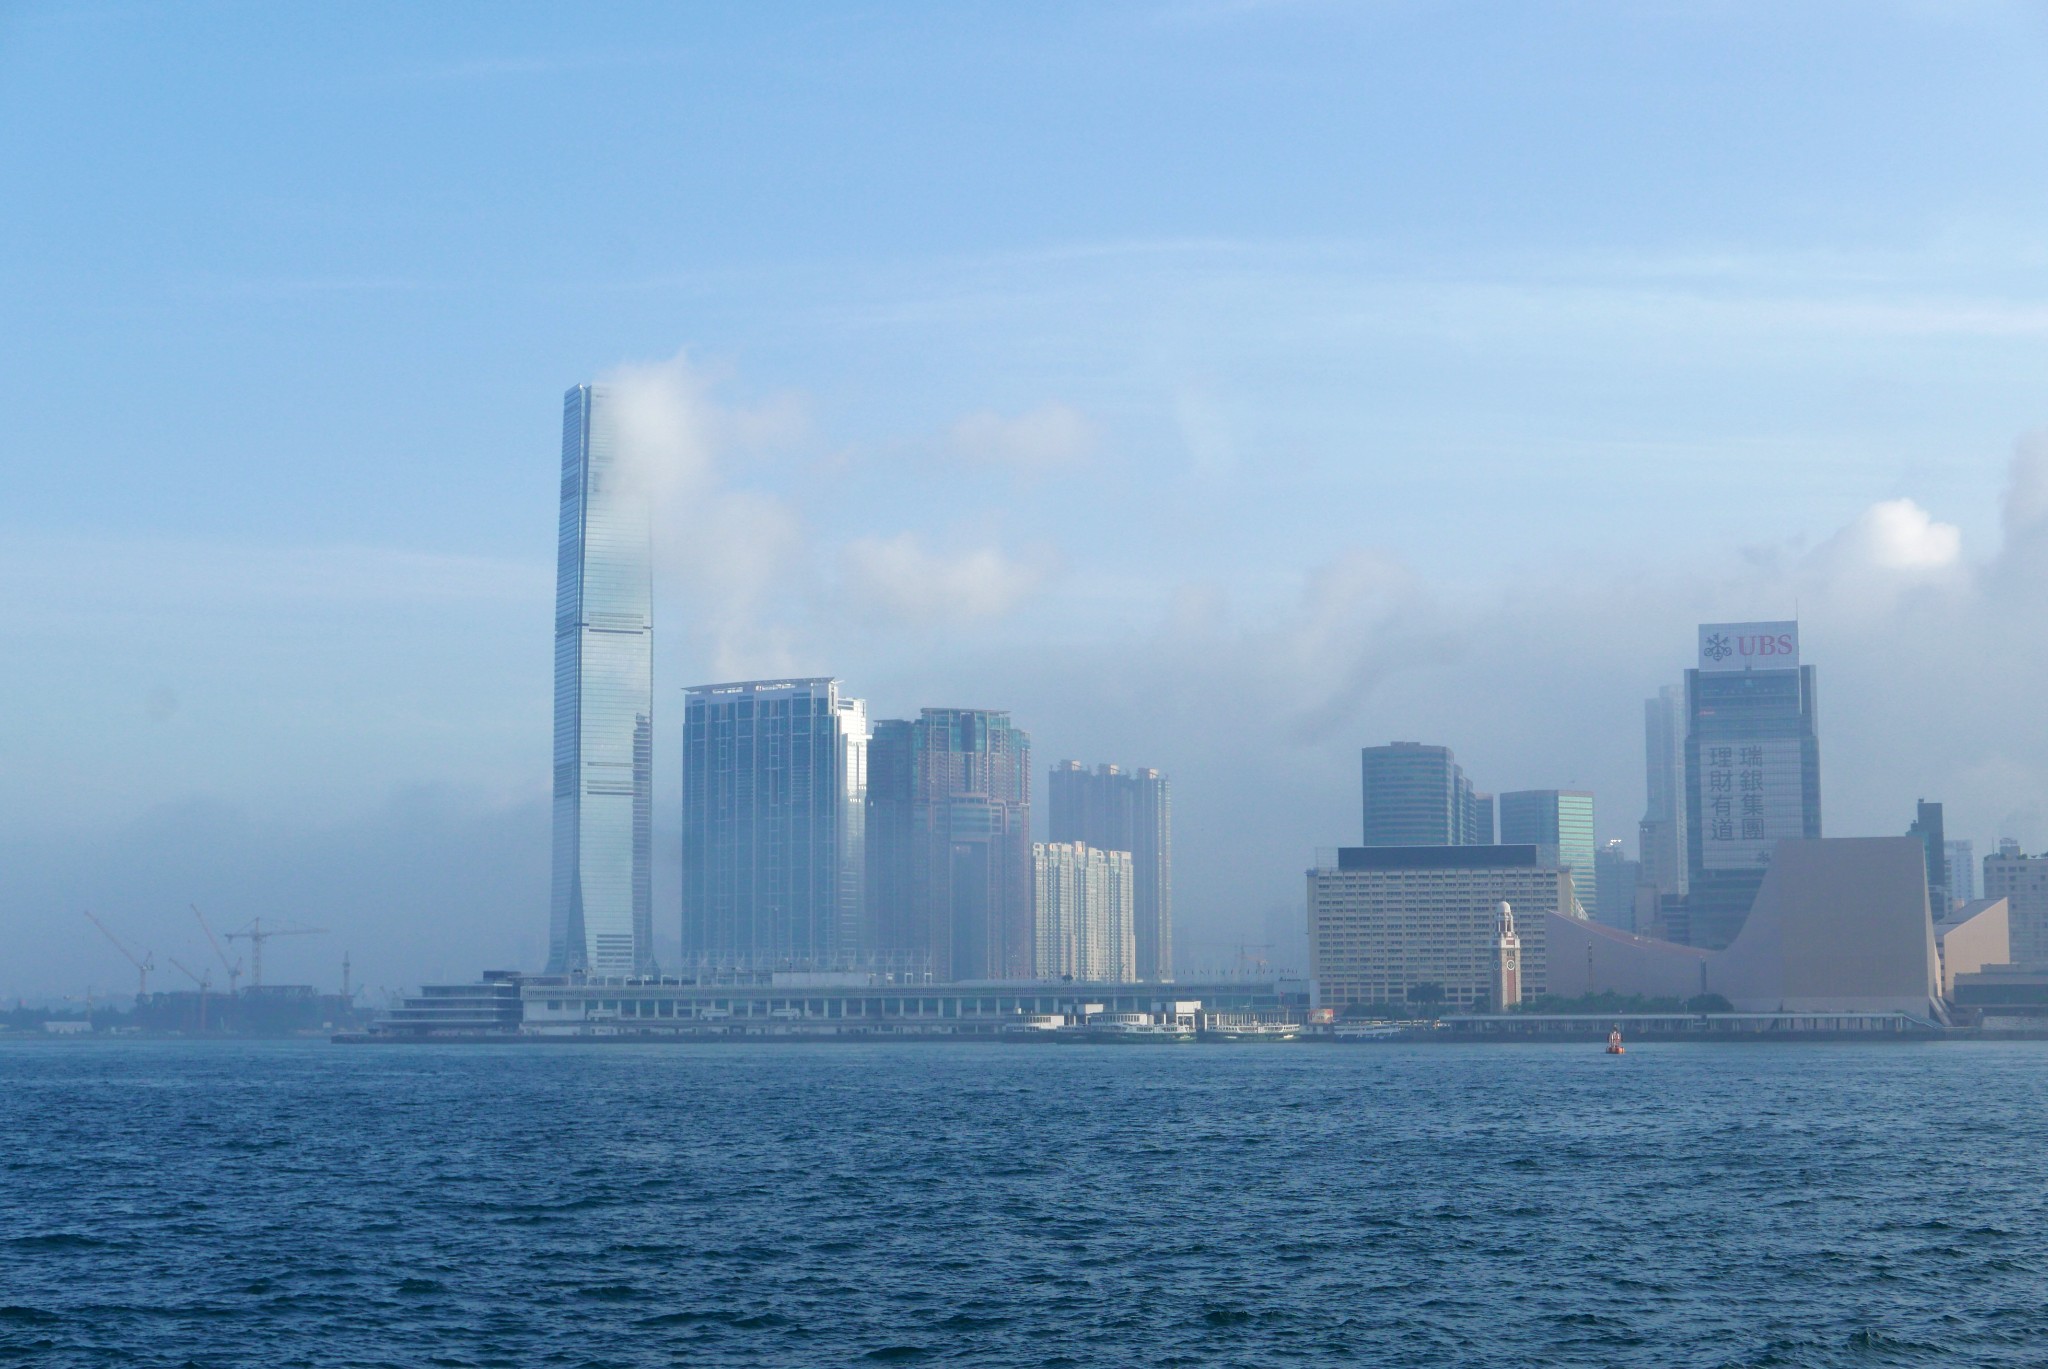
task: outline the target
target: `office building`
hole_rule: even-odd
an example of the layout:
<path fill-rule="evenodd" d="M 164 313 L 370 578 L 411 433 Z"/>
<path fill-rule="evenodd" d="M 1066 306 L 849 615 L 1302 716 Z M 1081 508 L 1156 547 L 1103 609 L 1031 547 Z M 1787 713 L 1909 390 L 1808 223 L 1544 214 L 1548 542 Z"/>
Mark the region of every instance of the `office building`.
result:
<path fill-rule="evenodd" d="M 1918 800 L 1915 819 L 1906 833 L 1922 842 L 1930 907 L 1937 919 L 1946 916 L 1950 906 L 1950 881 L 1942 804 Z"/>
<path fill-rule="evenodd" d="M 580 385 L 566 392 L 564 408 L 555 625 L 555 697 L 552 796 L 552 873 L 549 963 L 552 972 L 610 976 L 644 974 L 653 970 L 651 910 L 652 782 L 651 520 L 648 495 L 623 453 L 609 393 L 602 387 Z"/>
<path fill-rule="evenodd" d="M 1642 882 L 1655 888 L 1659 895 L 1684 895 L 1688 884 L 1687 823 L 1686 819 L 1684 694 L 1681 690 L 1667 685 L 1644 703 L 1645 723 L 1646 805 L 1639 827 L 1639 854 Z"/>
<path fill-rule="evenodd" d="M 1467 815 L 1459 844 L 1472 845 L 1493 845 L 1498 840 L 1496 819 L 1497 807 L 1495 795 L 1483 792 L 1473 792 L 1465 811 Z"/>
<path fill-rule="evenodd" d="M 1946 855 L 1952 906 L 1977 901 L 1979 884 L 1973 842 L 1969 840 L 1949 839 L 1946 844 Z"/>
<path fill-rule="evenodd" d="M 1628 931 L 1636 931 L 1638 924 L 1638 890 L 1641 885 L 1641 863 L 1626 857 L 1621 839 L 1610 839 L 1595 852 L 1596 885 L 1595 904 L 1592 913 L 1595 919 L 1605 925 Z"/>
<path fill-rule="evenodd" d="M 869 791 L 870 936 L 876 952 L 939 982 L 1031 977 L 1036 961 L 1032 883 L 1030 741 L 1004 711 L 929 707 L 913 722 L 878 722 L 871 745 Z"/>
<path fill-rule="evenodd" d="M 682 948 L 688 968 L 757 967 L 792 971 L 851 967 L 863 954 L 868 729 L 864 702 L 842 697 L 835 678 L 803 678 L 701 685 L 685 689 L 682 770 Z"/>
<path fill-rule="evenodd" d="M 1137 953 L 1133 922 L 1134 898 L 1133 860 L 1126 851 L 1107 851 L 1077 843 L 1036 843 L 1033 847 L 1036 956 L 1035 971 L 1037 979 L 1119 983 L 1137 981 Z"/>
<path fill-rule="evenodd" d="M 1172 852 L 1170 787 L 1167 778 L 1155 769 L 1142 768 L 1126 771 L 1114 765 L 1099 765 L 1091 772 L 1078 761 L 1063 760 L 1051 769 L 1047 793 L 1046 837 L 1053 843 L 1081 843 L 1093 848 L 1130 853 L 1134 879 L 1135 978 L 1150 982 L 1172 979 Z"/>
<path fill-rule="evenodd" d="M 928 980 L 932 974 L 928 945 L 914 951 L 908 950 L 912 920 L 912 817 L 914 792 L 914 722 L 890 718 L 873 722 L 867 753 L 866 843 L 863 945 L 870 955 L 893 959 L 895 968 L 915 981 Z"/>
<path fill-rule="evenodd" d="M 1575 893 L 1582 912 L 1589 916 L 1597 906 L 1598 895 L 1594 833 L 1594 802 L 1592 793 L 1581 791 L 1531 790 L 1502 793 L 1498 800 L 1500 839 L 1503 844 L 1533 844 L 1551 854 L 1551 859 L 1572 872 Z"/>
<path fill-rule="evenodd" d="M 1493 837 L 1492 799 L 1476 792 L 1448 748 L 1409 742 L 1397 742 L 1361 750 L 1364 846 L 1455 845 L 1491 844 Z"/>
<path fill-rule="evenodd" d="M 1685 919 L 1690 943 L 1713 950 L 1729 945 L 1740 931 L 1780 840 L 1817 838 L 1822 834 L 1814 668 L 1799 662 L 1797 622 L 1705 623 L 1698 628 L 1698 666 L 1687 671 L 1686 800 L 1688 887 Z"/>
<path fill-rule="evenodd" d="M 1546 993 L 1545 912 L 1569 915 L 1573 902 L 1571 873 L 1545 861 L 1534 845 L 1432 846 L 1342 848 L 1334 864 L 1307 873 L 1311 971 L 1323 1006 L 1405 1014 L 1415 1006 L 1485 1010 L 1497 1001 L 1500 931 L 1497 908 L 1504 900 L 1517 910 L 1520 993 L 1530 999 Z"/>
<path fill-rule="evenodd" d="M 2048 856 L 2026 856 L 2014 841 L 2001 839 L 1998 851 L 1983 860 L 1983 899 L 2006 899 L 2009 913 L 2010 963 L 2032 969 L 2048 967 Z"/>

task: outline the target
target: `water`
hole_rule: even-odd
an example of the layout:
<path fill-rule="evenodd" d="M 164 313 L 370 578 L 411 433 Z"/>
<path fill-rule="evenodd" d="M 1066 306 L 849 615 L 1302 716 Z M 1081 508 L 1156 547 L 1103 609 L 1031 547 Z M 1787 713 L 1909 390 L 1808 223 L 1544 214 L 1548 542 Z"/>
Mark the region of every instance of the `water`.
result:
<path fill-rule="evenodd" d="M 2047 1046 L 1641 1046 L 1614 1060 L 1590 1046 L 1069 1048 L 952 1045 L 572 1046 L 524 1048 L 21 1043 L 0 1047 L 0 1365 L 830 1365 L 886 1362 L 983 1365 L 2012 1365 L 2048 1363 Z"/>

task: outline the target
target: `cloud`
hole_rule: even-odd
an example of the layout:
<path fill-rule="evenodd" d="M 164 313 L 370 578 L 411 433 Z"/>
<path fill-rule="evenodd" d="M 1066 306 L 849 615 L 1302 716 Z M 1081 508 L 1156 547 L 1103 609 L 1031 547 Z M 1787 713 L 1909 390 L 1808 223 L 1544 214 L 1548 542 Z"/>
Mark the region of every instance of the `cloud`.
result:
<path fill-rule="evenodd" d="M 720 399 L 721 375 L 679 354 L 665 361 L 617 366 L 600 379 L 610 399 L 625 476 L 647 490 L 653 505 L 657 620 L 680 626 L 691 643 L 685 673 L 707 679 L 783 673 L 796 669 L 794 645 L 803 614 L 791 610 L 806 594 L 814 538 L 796 508 L 773 491 L 735 483 L 733 477 L 752 474 L 746 464 L 801 441 L 807 427 L 801 401 L 785 396 L 751 408 Z"/>
<path fill-rule="evenodd" d="M 1868 587 L 1875 578 L 1893 586 L 1903 581 L 1942 579 L 1962 570 L 1962 536 L 1957 526 L 1937 521 L 1909 497 L 1877 502 L 1818 547 L 1812 556 L 1813 567 L 1840 583 Z"/>
<path fill-rule="evenodd" d="M 1047 581 L 1053 569 L 1049 558 L 1019 562 L 990 546 L 947 557 L 927 551 L 914 533 L 905 533 L 889 538 L 859 538 L 844 547 L 840 559 L 845 589 L 863 616 L 871 620 L 892 619 L 911 624 L 961 624 L 1002 617 L 1012 612 Z"/>
<path fill-rule="evenodd" d="M 1065 404 L 1051 403 L 1008 419 L 989 409 L 969 414 L 955 423 L 949 434 L 949 446 L 959 456 L 977 463 L 1006 467 L 1021 474 L 1033 475 L 1079 464 L 1095 449 L 1097 433 L 1083 414 Z"/>

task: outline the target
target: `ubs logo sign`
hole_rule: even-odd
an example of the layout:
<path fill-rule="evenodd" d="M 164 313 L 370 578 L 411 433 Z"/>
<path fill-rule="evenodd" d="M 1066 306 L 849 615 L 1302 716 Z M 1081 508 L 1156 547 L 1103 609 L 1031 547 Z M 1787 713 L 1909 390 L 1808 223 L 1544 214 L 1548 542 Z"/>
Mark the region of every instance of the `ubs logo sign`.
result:
<path fill-rule="evenodd" d="M 1699 669 L 1724 671 L 1758 668 L 1785 669 L 1798 665 L 1797 622 L 1706 623 L 1699 627 Z"/>

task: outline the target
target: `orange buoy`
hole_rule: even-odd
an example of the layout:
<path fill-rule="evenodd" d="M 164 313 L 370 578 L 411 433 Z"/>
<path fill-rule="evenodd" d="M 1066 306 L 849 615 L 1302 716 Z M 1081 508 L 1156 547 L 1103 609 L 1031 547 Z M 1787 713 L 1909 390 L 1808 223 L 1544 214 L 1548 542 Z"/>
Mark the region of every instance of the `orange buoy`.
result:
<path fill-rule="evenodd" d="M 1610 1033 L 1605 1053 L 1612 1055 L 1619 1055 L 1625 1053 L 1620 1029 L 1616 1026 Z"/>

